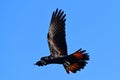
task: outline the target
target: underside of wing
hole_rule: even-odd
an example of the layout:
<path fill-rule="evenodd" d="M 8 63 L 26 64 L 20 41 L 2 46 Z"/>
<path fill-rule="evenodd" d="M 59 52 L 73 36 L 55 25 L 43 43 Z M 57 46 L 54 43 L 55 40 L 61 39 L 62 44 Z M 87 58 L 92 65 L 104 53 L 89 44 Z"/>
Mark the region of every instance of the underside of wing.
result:
<path fill-rule="evenodd" d="M 64 14 L 64 11 L 56 9 L 57 10 L 53 12 L 50 24 L 49 31 L 47 36 L 48 40 L 48 43 L 51 55 L 54 57 L 58 57 L 62 56 L 67 55 L 67 48 L 65 36 L 65 23 L 66 19 L 65 18 L 66 14 Z"/>

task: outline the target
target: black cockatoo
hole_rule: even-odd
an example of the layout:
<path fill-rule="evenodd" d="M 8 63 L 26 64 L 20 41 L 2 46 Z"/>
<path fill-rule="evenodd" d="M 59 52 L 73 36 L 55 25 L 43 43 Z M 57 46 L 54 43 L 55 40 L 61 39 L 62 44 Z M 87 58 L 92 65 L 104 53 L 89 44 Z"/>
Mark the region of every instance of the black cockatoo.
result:
<path fill-rule="evenodd" d="M 66 13 L 65 15 L 64 11 L 57 9 L 53 12 L 50 24 L 49 31 L 47 35 L 48 42 L 50 53 L 50 55 L 48 56 L 43 57 L 38 61 L 34 64 L 40 66 L 51 64 L 62 64 L 64 67 L 67 73 L 71 72 L 70 71 L 74 73 L 75 73 L 80 70 L 84 68 L 86 66 L 87 62 L 89 59 L 89 55 L 86 53 L 85 52 L 87 51 L 80 49 L 73 53 L 69 55 L 67 53 L 67 48 L 65 36 L 66 36 L 65 33 L 65 24 L 66 18 L 65 20 Z"/>

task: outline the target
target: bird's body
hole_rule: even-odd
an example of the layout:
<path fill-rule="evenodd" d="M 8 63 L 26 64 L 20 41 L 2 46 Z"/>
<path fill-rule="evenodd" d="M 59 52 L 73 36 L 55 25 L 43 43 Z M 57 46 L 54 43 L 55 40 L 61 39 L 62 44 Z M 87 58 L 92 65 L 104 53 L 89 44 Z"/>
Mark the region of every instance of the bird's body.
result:
<path fill-rule="evenodd" d="M 80 49 L 75 52 L 72 54 L 68 55 L 67 52 L 67 46 L 65 36 L 65 23 L 66 19 L 65 18 L 66 14 L 64 14 L 64 11 L 56 9 L 57 10 L 53 12 L 50 24 L 49 31 L 47 35 L 48 42 L 50 53 L 50 55 L 45 57 L 43 57 L 39 60 L 41 61 L 36 62 L 36 65 L 41 66 L 49 64 L 62 64 L 64 67 L 67 73 L 71 72 L 70 71 L 74 73 L 79 70 L 85 68 L 83 67 L 87 64 L 87 60 L 89 60 L 89 55 L 88 57 L 87 53 L 83 53 L 86 51 L 81 49 Z"/>

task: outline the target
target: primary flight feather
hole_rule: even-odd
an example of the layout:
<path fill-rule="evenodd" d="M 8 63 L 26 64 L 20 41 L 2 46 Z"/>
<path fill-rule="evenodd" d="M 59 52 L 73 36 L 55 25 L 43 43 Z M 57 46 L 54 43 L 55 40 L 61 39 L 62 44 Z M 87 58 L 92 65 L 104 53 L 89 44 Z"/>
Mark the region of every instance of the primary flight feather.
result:
<path fill-rule="evenodd" d="M 66 18 L 65 20 L 66 14 L 60 9 L 61 10 L 55 9 L 57 10 L 53 12 L 50 24 L 49 30 L 47 36 L 48 42 L 50 53 L 50 55 L 48 56 L 43 57 L 38 61 L 34 64 L 40 66 L 51 64 L 62 64 L 64 67 L 67 73 L 71 72 L 70 71 L 74 73 L 75 73 L 80 70 L 83 69 L 89 59 L 89 56 L 86 52 L 85 54 L 85 50 L 80 49 L 75 52 L 72 54 L 68 55 L 67 52 L 67 46 L 65 36 L 66 36 L 65 33 L 65 24 Z"/>

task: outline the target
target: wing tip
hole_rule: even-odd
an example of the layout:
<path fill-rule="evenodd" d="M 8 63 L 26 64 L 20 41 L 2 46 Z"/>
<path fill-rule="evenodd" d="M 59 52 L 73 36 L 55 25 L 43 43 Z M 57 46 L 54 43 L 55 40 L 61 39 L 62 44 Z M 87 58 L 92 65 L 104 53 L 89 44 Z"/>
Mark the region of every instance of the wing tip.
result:
<path fill-rule="evenodd" d="M 54 11 L 53 12 L 52 17 L 52 21 L 55 17 L 65 22 L 66 21 L 65 16 L 66 18 L 66 15 L 62 9 L 58 9 L 58 8 Z"/>

